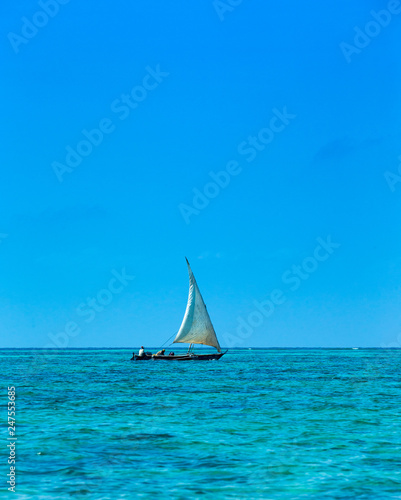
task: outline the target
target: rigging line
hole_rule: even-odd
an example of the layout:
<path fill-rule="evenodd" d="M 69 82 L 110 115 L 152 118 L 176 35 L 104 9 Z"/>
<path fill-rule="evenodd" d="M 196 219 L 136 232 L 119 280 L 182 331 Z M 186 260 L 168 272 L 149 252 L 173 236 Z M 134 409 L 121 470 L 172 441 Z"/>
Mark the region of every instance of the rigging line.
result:
<path fill-rule="evenodd" d="M 177 334 L 175 333 L 166 341 L 165 341 L 161 347 L 163 347 L 166 343 L 167 345 L 167 341 L 168 342 Z M 171 345 L 170 343 L 169 345 Z"/>

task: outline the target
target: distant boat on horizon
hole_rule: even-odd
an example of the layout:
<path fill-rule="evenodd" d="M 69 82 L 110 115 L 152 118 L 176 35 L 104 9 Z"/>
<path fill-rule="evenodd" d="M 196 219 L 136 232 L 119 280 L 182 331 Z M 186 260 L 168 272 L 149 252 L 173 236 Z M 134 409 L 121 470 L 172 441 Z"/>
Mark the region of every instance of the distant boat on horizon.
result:
<path fill-rule="evenodd" d="M 153 355 L 149 353 L 145 353 L 141 356 L 134 353 L 131 359 L 136 361 L 145 360 L 188 361 L 218 360 L 228 351 L 222 352 L 220 345 L 205 304 L 193 273 L 187 258 L 186 259 L 189 276 L 189 292 L 186 310 L 184 316 L 181 326 L 172 343 L 189 343 L 188 352 L 184 355 Z M 198 354 L 192 351 L 197 344 L 210 346 L 216 348 L 217 353 L 205 354 Z"/>

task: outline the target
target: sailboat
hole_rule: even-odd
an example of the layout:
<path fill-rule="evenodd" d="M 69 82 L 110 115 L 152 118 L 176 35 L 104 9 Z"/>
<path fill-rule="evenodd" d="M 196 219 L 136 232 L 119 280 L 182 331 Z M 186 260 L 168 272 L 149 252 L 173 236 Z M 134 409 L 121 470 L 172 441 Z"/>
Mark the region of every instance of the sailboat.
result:
<path fill-rule="evenodd" d="M 189 344 L 188 353 L 181 355 L 159 355 L 157 356 L 145 353 L 141 356 L 133 354 L 132 360 L 145 360 L 149 359 L 171 361 L 175 360 L 180 361 L 199 360 L 218 360 L 228 351 L 222 352 L 222 351 L 205 304 L 188 260 L 186 258 L 189 276 L 189 292 L 186 310 L 184 316 L 181 326 L 172 343 L 185 343 Z M 195 344 L 207 345 L 215 348 L 218 353 L 204 354 L 198 354 L 192 351 Z"/>

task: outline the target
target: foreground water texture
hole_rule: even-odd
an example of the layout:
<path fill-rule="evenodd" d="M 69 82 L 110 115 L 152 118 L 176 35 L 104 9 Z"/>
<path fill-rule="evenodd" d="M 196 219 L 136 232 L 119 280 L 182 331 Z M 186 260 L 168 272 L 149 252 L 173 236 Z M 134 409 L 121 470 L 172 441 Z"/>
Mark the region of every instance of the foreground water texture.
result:
<path fill-rule="evenodd" d="M 0 350 L 3 418 L 2 486 L 0 498 L 47 499 L 197 498 L 232 499 L 401 499 L 401 464 L 400 385 L 401 352 L 395 349 L 323 350 L 244 350 L 232 350 L 219 361 L 199 362 L 131 362 L 129 350 L 62 350 L 41 359 L 34 350 Z M 7 387 L 16 386 L 17 469 L 15 494 L 7 490 Z"/>

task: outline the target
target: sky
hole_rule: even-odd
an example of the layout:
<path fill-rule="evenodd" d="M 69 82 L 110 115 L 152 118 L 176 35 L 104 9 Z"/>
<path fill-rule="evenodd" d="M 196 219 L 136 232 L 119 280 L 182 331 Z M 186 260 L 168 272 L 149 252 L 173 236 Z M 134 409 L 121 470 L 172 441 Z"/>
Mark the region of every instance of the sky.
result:
<path fill-rule="evenodd" d="M 368 347 L 401 346 L 401 239 L 399 217 L 401 205 L 400 57 L 401 4 L 396 0 L 331 0 L 323 2 L 240 0 L 101 2 L 86 0 L 2 2 L 0 20 L 1 93 L 0 266 L 0 347 L 159 347 L 178 331 L 187 305 L 188 279 L 185 256 L 189 259 L 222 347 Z"/>

